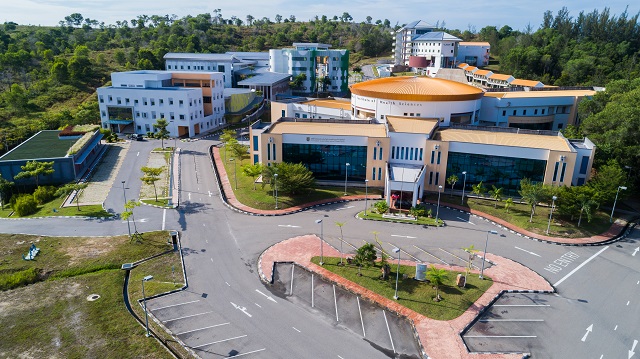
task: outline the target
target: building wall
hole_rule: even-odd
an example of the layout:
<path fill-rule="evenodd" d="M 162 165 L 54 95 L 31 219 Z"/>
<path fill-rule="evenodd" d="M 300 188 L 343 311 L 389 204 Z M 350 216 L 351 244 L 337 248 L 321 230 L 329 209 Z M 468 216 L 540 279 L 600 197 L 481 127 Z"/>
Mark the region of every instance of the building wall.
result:
<path fill-rule="evenodd" d="M 387 164 L 389 160 L 390 150 L 390 138 L 368 138 L 367 145 L 367 161 L 366 178 L 368 181 L 368 186 L 373 187 L 384 187 L 385 183 Z M 374 177 L 374 170 L 375 172 L 375 180 Z"/>
<path fill-rule="evenodd" d="M 230 88 L 233 87 L 233 78 L 232 65 L 230 61 L 204 60 L 174 59 L 176 60 L 169 59 L 165 59 L 165 67 L 167 71 L 191 71 L 214 72 L 219 72 L 223 74 L 224 87 Z"/>
<path fill-rule="evenodd" d="M 489 96 L 484 96 L 481 100 L 481 106 L 479 118 L 481 125 L 528 128 L 517 124 L 530 122 L 533 123 L 548 123 L 549 128 L 543 129 L 556 130 L 564 129 L 569 124 L 574 123 L 577 99 L 573 96 L 545 96 L 542 92 L 540 97 L 512 98 L 500 98 Z"/>
<path fill-rule="evenodd" d="M 490 50 L 490 46 L 463 45 L 461 43 L 458 47 L 457 59 L 458 63 L 467 63 L 470 65 L 480 67 L 487 66 L 489 61 Z M 469 58 L 475 58 L 477 62 L 476 63 L 468 62 Z"/>

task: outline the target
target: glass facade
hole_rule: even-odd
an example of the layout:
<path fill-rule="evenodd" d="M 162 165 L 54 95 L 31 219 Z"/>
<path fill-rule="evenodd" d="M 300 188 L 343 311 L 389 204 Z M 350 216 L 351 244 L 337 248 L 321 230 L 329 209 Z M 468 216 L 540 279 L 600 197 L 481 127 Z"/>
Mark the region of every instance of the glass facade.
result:
<path fill-rule="evenodd" d="M 282 146 L 282 162 L 302 163 L 306 166 L 313 172 L 316 179 L 321 180 L 344 180 L 345 177 L 346 163 L 349 163 L 348 170 L 348 179 L 365 181 L 366 175 L 367 153 L 367 146 L 348 146 L 328 145 L 306 144 L 290 144 L 284 143 Z"/>
<path fill-rule="evenodd" d="M 503 188 L 503 193 L 507 196 L 514 196 L 518 195 L 519 183 L 524 178 L 528 178 L 533 182 L 543 182 L 547 161 L 543 160 L 526 159 L 453 152 L 449 152 L 447 164 L 447 178 L 453 174 L 457 175 L 459 179 L 454 188 L 462 190 L 464 176 L 461 172 L 466 171 L 466 191 L 470 191 L 472 186 L 482 181 L 485 187 L 490 190 L 494 184 L 497 188 Z"/>

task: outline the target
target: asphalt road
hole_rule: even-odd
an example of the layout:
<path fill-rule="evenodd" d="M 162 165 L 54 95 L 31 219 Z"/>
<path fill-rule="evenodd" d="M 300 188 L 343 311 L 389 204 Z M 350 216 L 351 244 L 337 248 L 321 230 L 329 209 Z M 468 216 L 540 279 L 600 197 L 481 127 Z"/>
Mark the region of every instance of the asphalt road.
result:
<path fill-rule="evenodd" d="M 495 337 L 465 338 L 472 350 L 531 352 L 533 358 L 640 358 L 634 343 L 640 338 L 640 253 L 636 255 L 640 240 L 637 230 L 625 240 L 608 246 L 584 247 L 561 246 L 533 241 L 497 227 L 486 221 L 457 211 L 441 208 L 440 216 L 448 225 L 437 229 L 411 225 L 357 220 L 354 215 L 365 207 L 362 201 L 320 207 L 292 215 L 276 217 L 254 217 L 232 211 L 222 204 L 207 152 L 213 141 L 201 140 L 196 142 L 181 143 L 181 202 L 178 210 L 165 210 L 144 206 L 135 209 L 136 225 L 139 232 L 163 229 L 176 229 L 181 231 L 189 284 L 188 291 L 149 302 L 150 309 L 180 304 L 153 312 L 161 320 L 172 320 L 166 325 L 177 333 L 197 329 L 182 336 L 203 357 L 216 357 L 242 354 L 248 357 L 281 358 L 301 357 L 336 358 L 389 358 L 387 344 L 365 341 L 361 334 L 338 325 L 293 300 L 276 297 L 260 281 L 257 274 L 257 260 L 261 252 L 274 243 L 294 236 L 320 232 L 316 219 L 323 218 L 324 240 L 338 248 L 340 232 L 335 222 L 344 222 L 345 252 L 351 252 L 366 241 L 373 242 L 375 230 L 386 251 L 399 246 L 402 258 L 430 262 L 460 264 L 465 255 L 461 249 L 472 244 L 482 251 L 489 230 L 497 230 L 499 235 L 489 235 L 488 251 L 515 260 L 538 272 L 557 288 L 558 293 L 518 299 L 548 305 L 540 307 L 494 307 L 487 313 L 505 321 L 479 321 L 469 333 L 489 333 Z M 127 233 L 127 222 L 117 219 L 98 220 L 78 219 L 33 219 L 29 220 L 3 220 L 0 232 L 74 236 L 85 235 L 102 236 Z M 124 180 L 128 198 L 135 198 L 140 188 L 138 168 L 145 165 L 148 153 L 160 144 L 157 140 L 133 142 L 115 184 Z M 120 212 L 123 204 L 122 189 L 115 185 L 104 204 L 107 209 Z M 507 304 L 515 298 L 502 298 Z M 512 319 L 536 319 L 530 322 Z"/>

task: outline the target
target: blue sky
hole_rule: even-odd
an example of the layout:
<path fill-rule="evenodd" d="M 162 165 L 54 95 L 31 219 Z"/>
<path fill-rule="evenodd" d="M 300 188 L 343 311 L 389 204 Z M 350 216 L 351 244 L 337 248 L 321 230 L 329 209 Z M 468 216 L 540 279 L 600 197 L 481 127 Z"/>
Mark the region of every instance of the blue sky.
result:
<path fill-rule="evenodd" d="M 110 24 L 118 20 L 129 20 L 141 14 L 154 15 L 177 14 L 179 17 L 209 12 L 220 8 L 225 19 L 235 15 L 244 21 L 249 14 L 256 18 L 269 17 L 272 21 L 277 13 L 285 17 L 295 15 L 298 20 L 309 20 L 316 15 L 339 16 L 346 11 L 358 22 L 364 21 L 368 15 L 374 19 L 389 19 L 393 25 L 397 23 L 402 24 L 421 19 L 434 24 L 438 21 L 445 21 L 447 27 L 463 30 L 474 28 L 478 30 L 485 26 L 491 25 L 499 27 L 508 25 L 515 29 L 524 29 L 529 23 L 535 30 L 540 24 L 545 10 L 551 10 L 554 14 L 565 5 L 574 17 L 581 11 L 590 12 L 596 9 L 601 10 L 607 5 L 613 14 L 620 14 L 628 4 L 630 15 L 635 15 L 640 9 L 638 2 L 620 1 L 567 0 L 561 1 L 543 1 L 539 3 L 528 0 L 495 0 L 490 2 L 472 1 L 441 1 L 407 0 L 395 2 L 387 0 L 353 0 L 349 1 L 335 0 L 314 1 L 300 0 L 236 0 L 223 3 L 200 0 L 137 0 L 0 0 L 0 22 L 9 21 L 25 24 L 55 25 L 67 15 L 79 11 L 83 16 Z"/>

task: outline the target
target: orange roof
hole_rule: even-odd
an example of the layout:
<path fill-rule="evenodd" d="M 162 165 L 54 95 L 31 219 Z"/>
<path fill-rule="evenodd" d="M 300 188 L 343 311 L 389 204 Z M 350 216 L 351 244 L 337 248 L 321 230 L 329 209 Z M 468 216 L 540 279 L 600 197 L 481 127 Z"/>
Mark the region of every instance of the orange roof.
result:
<path fill-rule="evenodd" d="M 469 66 L 467 63 L 461 63 L 456 67 L 464 69 L 465 68 Z"/>
<path fill-rule="evenodd" d="M 474 72 L 474 75 L 486 76 L 487 75 L 492 72 L 488 70 L 476 70 L 478 71 Z"/>
<path fill-rule="evenodd" d="M 387 115 L 386 119 L 389 126 L 389 131 L 395 132 L 408 133 L 412 133 L 430 135 L 432 131 L 439 123 L 439 119 L 406 117 L 398 116 L 391 116 Z"/>
<path fill-rule="evenodd" d="M 324 99 L 322 100 L 315 99 L 313 100 L 302 102 L 304 104 L 313 106 L 329 108 L 348 110 L 351 111 L 351 103 L 346 101 L 341 101 Z"/>
<path fill-rule="evenodd" d="M 459 42 L 459 46 L 490 46 L 490 43 L 488 42 Z"/>
<path fill-rule="evenodd" d="M 404 77 L 389 77 L 376 79 L 355 84 L 351 88 L 351 92 L 356 95 L 377 98 L 393 100 L 418 101 L 463 101 L 480 99 L 484 93 L 481 89 L 461 83 L 444 79 L 421 76 L 406 76 Z"/>
<path fill-rule="evenodd" d="M 511 78 L 512 78 L 512 75 L 504 74 L 493 74 L 488 78 L 495 80 L 501 80 L 506 81 Z"/>
<path fill-rule="evenodd" d="M 499 132 L 494 132 L 479 130 L 447 129 L 441 129 L 435 137 L 446 142 L 453 142 L 472 143 L 499 146 L 517 147 L 546 149 L 554 151 L 571 152 L 568 141 L 559 136 L 553 136 L 526 134 Z"/>
<path fill-rule="evenodd" d="M 539 81 L 531 80 L 515 79 L 515 80 L 511 82 L 511 85 L 521 86 L 525 86 L 534 87 L 540 85 L 538 84 L 543 84 Z"/>
<path fill-rule="evenodd" d="M 470 66 L 464 69 L 467 72 L 473 72 L 477 70 L 478 70 L 478 68 L 474 66 Z"/>

